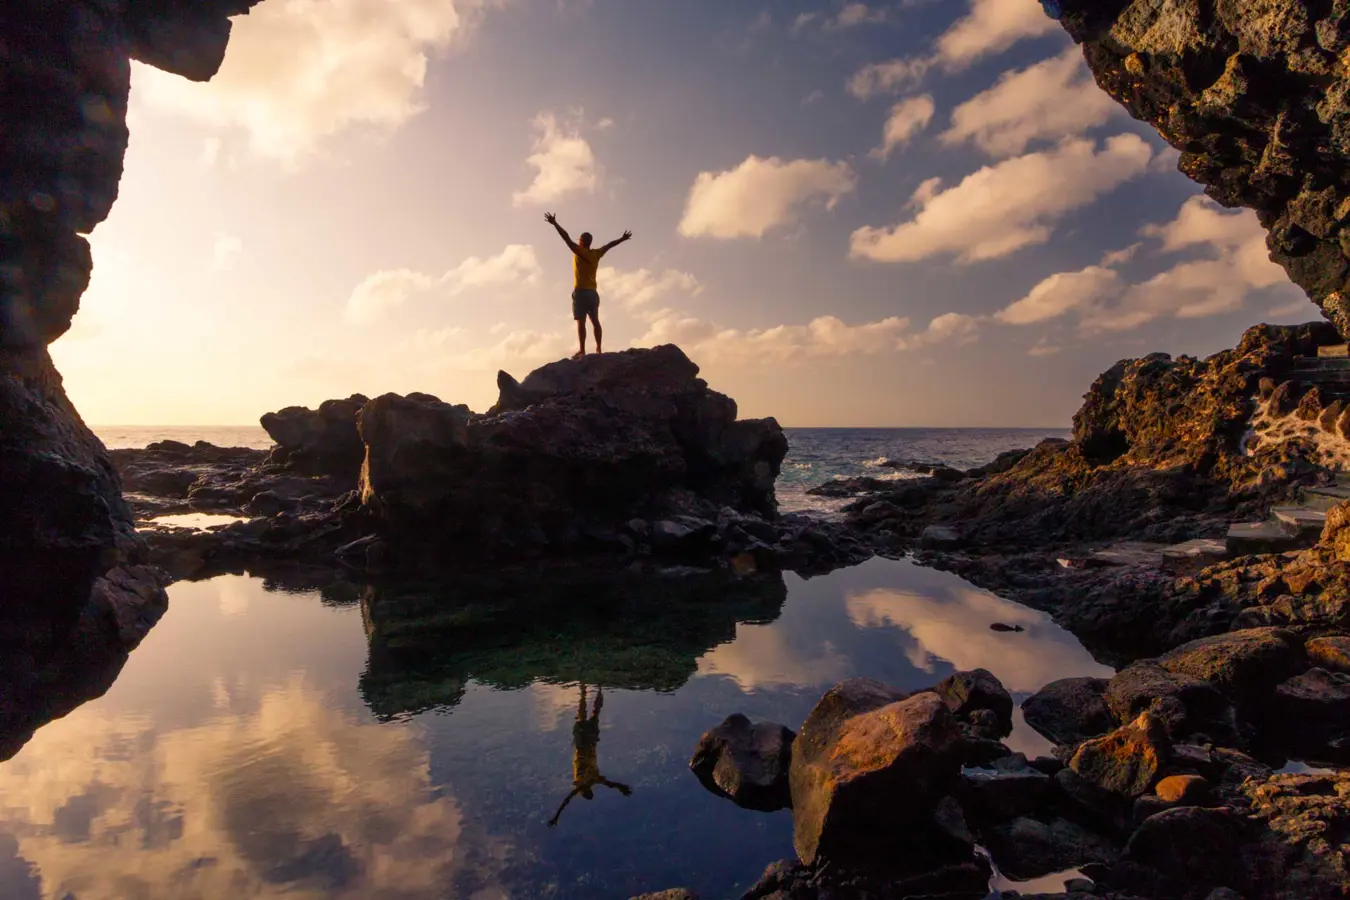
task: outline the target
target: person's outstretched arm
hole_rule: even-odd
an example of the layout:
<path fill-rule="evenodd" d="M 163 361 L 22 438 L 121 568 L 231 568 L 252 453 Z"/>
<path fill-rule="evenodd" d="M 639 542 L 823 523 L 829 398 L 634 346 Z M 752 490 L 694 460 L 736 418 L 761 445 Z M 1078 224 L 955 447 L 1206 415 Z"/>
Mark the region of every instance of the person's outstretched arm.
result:
<path fill-rule="evenodd" d="M 617 790 L 626 797 L 632 794 L 632 788 L 624 784 L 611 781 L 607 779 L 601 778 L 599 783 L 609 788 Z"/>
<path fill-rule="evenodd" d="M 578 248 L 567 232 L 557 221 L 556 215 L 551 213 L 545 213 L 545 220 L 554 227 L 562 239 L 573 253 L 577 252 Z"/>
<path fill-rule="evenodd" d="M 564 800 L 553 817 L 549 820 L 548 825 L 550 828 L 556 826 L 562 813 L 573 798 L 580 792 L 580 787 L 572 791 Z"/>
<path fill-rule="evenodd" d="M 600 248 L 600 252 L 604 253 L 625 242 L 632 239 L 632 231 L 625 231 L 622 237 L 605 245 Z"/>

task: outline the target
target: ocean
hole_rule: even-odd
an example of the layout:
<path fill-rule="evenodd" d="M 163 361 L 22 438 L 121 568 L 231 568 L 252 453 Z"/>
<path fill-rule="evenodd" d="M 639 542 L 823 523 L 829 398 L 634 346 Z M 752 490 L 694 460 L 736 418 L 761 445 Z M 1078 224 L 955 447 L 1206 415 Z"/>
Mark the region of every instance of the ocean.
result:
<path fill-rule="evenodd" d="M 785 512 L 806 512 L 826 516 L 835 515 L 844 501 L 810 496 L 806 491 L 830 479 L 863 476 L 888 479 L 918 478 L 914 473 L 882 466 L 888 460 L 948 465 L 962 470 L 985 464 L 1004 451 L 1029 447 L 1048 437 L 1068 438 L 1068 429 L 985 428 L 787 428 L 790 449 L 777 485 L 780 508 Z M 155 441 L 171 439 L 187 443 L 203 440 L 217 445 L 266 449 L 272 442 L 264 430 L 255 426 L 100 426 L 93 429 L 109 448 L 139 448 Z"/>

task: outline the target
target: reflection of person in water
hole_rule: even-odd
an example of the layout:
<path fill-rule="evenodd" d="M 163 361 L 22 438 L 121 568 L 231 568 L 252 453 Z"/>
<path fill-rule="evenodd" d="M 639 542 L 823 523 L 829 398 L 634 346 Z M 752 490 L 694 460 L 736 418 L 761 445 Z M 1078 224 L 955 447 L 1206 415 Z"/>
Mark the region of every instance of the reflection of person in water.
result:
<path fill-rule="evenodd" d="M 600 736 L 599 716 L 603 703 L 603 688 L 598 686 L 592 714 L 588 719 L 586 711 L 587 688 L 584 681 L 581 685 L 581 693 L 576 722 L 573 727 L 574 747 L 574 787 L 548 824 L 555 827 L 566 806 L 579 794 L 586 800 L 594 799 L 594 786 L 600 785 L 617 790 L 625 796 L 631 795 L 632 789 L 626 785 L 610 781 L 601 775 L 598 766 L 598 744 Z"/>

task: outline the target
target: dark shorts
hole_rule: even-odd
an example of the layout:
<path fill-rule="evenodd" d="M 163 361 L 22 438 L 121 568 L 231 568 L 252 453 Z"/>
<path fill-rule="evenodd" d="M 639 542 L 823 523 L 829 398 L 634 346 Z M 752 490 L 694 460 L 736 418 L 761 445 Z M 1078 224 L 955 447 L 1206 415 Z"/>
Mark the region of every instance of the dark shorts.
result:
<path fill-rule="evenodd" d="M 593 318 L 598 317 L 600 299 L 597 291 L 590 289 L 575 289 L 572 295 L 572 306 L 574 319 L 580 321 L 589 316 Z"/>

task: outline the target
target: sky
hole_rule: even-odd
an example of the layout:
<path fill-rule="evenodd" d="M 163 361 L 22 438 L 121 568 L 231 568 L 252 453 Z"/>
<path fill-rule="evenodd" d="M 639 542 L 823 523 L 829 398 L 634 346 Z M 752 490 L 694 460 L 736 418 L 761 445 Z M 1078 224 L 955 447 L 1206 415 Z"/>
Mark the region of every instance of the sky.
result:
<path fill-rule="evenodd" d="M 575 351 L 570 253 L 542 217 L 553 211 L 574 236 L 590 230 L 602 244 L 631 229 L 636 237 L 607 255 L 599 277 L 606 350 L 677 342 L 745 416 L 775 416 L 785 426 L 1066 426 L 1093 379 L 1117 360 L 1159 351 L 1203 356 L 1234 345 L 1250 324 L 1315 320 L 1318 311 L 1269 259 L 1253 213 L 1218 208 L 1175 168 L 1177 154 L 1095 87 L 1076 47 L 1034 0 L 268 0 L 237 20 L 222 72 L 200 85 L 134 64 L 126 171 L 112 215 L 91 234 L 96 271 L 72 330 L 51 347 L 73 401 L 91 425 L 252 425 L 264 412 L 353 394 L 421 391 L 483 411 L 494 402 L 497 369 L 519 376 Z"/>

